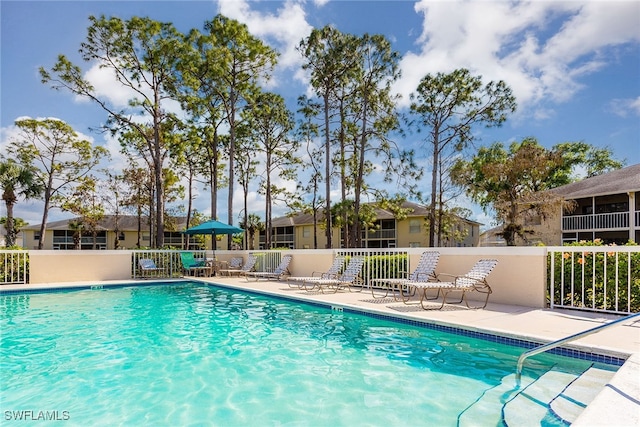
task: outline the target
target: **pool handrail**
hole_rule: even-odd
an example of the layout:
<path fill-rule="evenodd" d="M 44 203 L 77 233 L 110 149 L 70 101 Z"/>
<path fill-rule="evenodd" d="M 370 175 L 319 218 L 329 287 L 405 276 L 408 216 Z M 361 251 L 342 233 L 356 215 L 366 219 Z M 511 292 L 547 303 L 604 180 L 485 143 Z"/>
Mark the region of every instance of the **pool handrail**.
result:
<path fill-rule="evenodd" d="M 524 352 L 520 356 L 517 363 L 516 376 L 516 382 L 519 386 L 520 383 L 524 360 L 529 357 L 546 351 L 557 347 L 568 342 L 593 334 L 597 332 L 627 321 L 640 316 L 640 313 L 635 313 L 592 328 L 566 337 L 534 348 Z"/>

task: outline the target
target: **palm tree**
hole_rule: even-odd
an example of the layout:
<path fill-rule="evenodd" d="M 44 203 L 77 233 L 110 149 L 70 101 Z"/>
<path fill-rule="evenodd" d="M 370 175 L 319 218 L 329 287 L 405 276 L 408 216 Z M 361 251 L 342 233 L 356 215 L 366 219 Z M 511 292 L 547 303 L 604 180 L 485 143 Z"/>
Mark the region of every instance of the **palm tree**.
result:
<path fill-rule="evenodd" d="M 6 230 L 6 247 L 14 246 L 18 231 L 14 225 L 13 212 L 13 208 L 20 195 L 26 199 L 36 197 L 42 193 L 42 188 L 36 180 L 36 176 L 32 168 L 22 166 L 12 159 L 0 161 L 0 189 L 2 189 L 2 200 L 6 203 L 7 214 L 5 226 Z"/>
<path fill-rule="evenodd" d="M 14 235 L 16 238 L 14 242 L 14 246 L 16 244 L 17 240 L 17 236 L 19 232 L 20 232 L 22 228 L 28 225 L 28 223 L 21 218 L 17 217 L 13 217 L 15 218 L 12 218 Z M 7 221 L 7 217 L 0 217 L 0 225 L 1 225 L 6 228 Z"/>
<path fill-rule="evenodd" d="M 85 228 L 83 222 L 79 219 L 69 221 L 68 225 L 70 230 L 74 231 L 73 236 L 74 250 L 78 250 L 81 248 L 82 232 Z"/>
<path fill-rule="evenodd" d="M 254 250 L 254 239 L 256 231 L 264 230 L 264 224 L 261 220 L 259 216 L 255 214 L 249 214 L 245 224 L 243 220 L 240 224 L 241 228 L 245 229 L 245 236 L 247 232 L 249 236 L 248 242 L 251 247 L 247 248 L 247 240 L 245 240 L 245 249 Z"/>

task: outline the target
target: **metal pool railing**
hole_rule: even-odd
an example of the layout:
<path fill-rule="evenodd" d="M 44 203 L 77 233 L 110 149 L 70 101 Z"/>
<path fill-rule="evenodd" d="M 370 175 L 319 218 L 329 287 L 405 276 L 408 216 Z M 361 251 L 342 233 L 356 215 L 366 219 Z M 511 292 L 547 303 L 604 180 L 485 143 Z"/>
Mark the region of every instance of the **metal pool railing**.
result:
<path fill-rule="evenodd" d="M 0 250 L 0 284 L 24 284 L 28 283 L 28 251 L 20 250 Z"/>
<path fill-rule="evenodd" d="M 640 246 L 561 246 L 563 247 L 548 247 L 548 286 L 550 308 L 564 308 L 623 314 L 640 312 Z"/>
<path fill-rule="evenodd" d="M 629 321 L 638 317 L 640 313 L 636 313 L 625 317 L 614 320 L 609 322 L 589 329 L 540 346 L 534 348 L 524 352 L 520 356 L 517 363 L 516 372 L 516 380 L 519 387 L 524 362 L 527 358 L 560 346 L 564 344 L 593 334 L 621 323 Z"/>

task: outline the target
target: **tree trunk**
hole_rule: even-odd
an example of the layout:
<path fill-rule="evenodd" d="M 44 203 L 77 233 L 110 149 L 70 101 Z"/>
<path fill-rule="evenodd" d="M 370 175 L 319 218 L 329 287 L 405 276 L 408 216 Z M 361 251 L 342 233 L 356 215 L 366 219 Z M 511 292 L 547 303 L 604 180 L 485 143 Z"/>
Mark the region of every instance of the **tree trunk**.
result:
<path fill-rule="evenodd" d="M 429 222 L 429 247 L 435 247 L 435 236 L 436 214 L 436 209 L 437 205 L 436 201 L 437 195 L 437 184 L 439 152 L 439 147 L 438 134 L 439 130 L 437 127 L 433 130 L 434 138 L 433 145 L 434 147 L 433 152 L 432 173 L 431 194 L 430 209 L 428 214 Z"/>
<path fill-rule="evenodd" d="M 189 228 L 191 219 L 193 202 L 193 191 L 192 187 L 193 185 L 194 175 L 193 168 L 189 166 L 188 189 L 188 198 L 187 196 L 188 201 L 186 219 L 186 228 Z M 190 236 L 189 234 L 185 234 L 185 244 L 183 249 L 189 249 Z"/>
<path fill-rule="evenodd" d="M 266 166 L 265 168 L 266 172 L 265 205 L 265 218 L 266 222 L 265 233 L 265 249 L 272 249 L 273 242 L 272 241 L 272 224 L 271 201 L 271 188 L 270 173 L 272 165 L 271 164 L 271 153 L 269 150 L 266 155 Z"/>
<path fill-rule="evenodd" d="M 6 233 L 6 246 L 7 248 L 11 247 L 15 245 L 16 233 L 14 228 L 13 213 L 13 207 L 15 203 L 15 196 L 11 197 L 10 195 L 6 195 L 8 191 L 5 191 L 5 196 L 3 196 L 5 202 L 7 213 L 7 217 L 5 225 Z"/>
<path fill-rule="evenodd" d="M 212 170 L 210 171 L 211 175 L 211 218 L 218 220 L 217 207 L 218 180 L 217 176 L 218 172 L 218 136 L 217 129 L 214 129 L 214 135 L 212 149 Z"/>
<path fill-rule="evenodd" d="M 155 169 L 154 174 L 155 179 L 156 197 L 156 247 L 161 248 L 164 246 L 164 190 L 163 167 L 162 144 L 160 130 L 160 118 L 162 113 L 159 108 L 160 104 L 159 93 L 155 90 L 154 97 L 155 107 L 154 114 L 154 129 L 153 152 L 152 152 Z"/>
<path fill-rule="evenodd" d="M 340 128 L 339 135 L 340 155 L 341 201 L 343 207 L 341 211 L 342 219 L 342 231 L 341 229 L 342 242 L 341 247 L 349 248 L 352 247 L 350 239 L 349 214 L 346 208 L 347 191 L 346 186 L 346 174 L 347 176 L 345 157 L 346 142 L 345 141 L 344 123 L 345 121 L 343 100 L 341 97 L 339 106 Z"/>
<path fill-rule="evenodd" d="M 46 230 L 46 225 L 48 217 L 48 213 L 50 204 L 50 197 L 51 199 L 50 189 L 51 183 L 50 183 L 45 193 L 44 202 L 44 206 L 42 220 L 40 228 L 40 234 L 38 244 L 38 249 L 41 250 L 43 249 L 44 241 Z"/>
<path fill-rule="evenodd" d="M 329 119 L 329 94 L 325 92 L 324 99 L 324 110 L 325 132 L 325 186 L 326 202 L 325 211 L 326 233 L 326 248 L 331 249 L 333 245 L 332 238 L 332 228 L 333 226 L 331 216 L 331 189 L 330 184 L 331 178 L 330 173 L 331 169 L 330 165 L 331 159 L 330 138 Z"/>
<path fill-rule="evenodd" d="M 367 140 L 367 123 L 368 101 L 365 95 L 363 102 L 361 140 L 359 149 L 358 168 L 356 176 L 355 187 L 354 216 L 355 214 L 354 225 L 354 231 L 357 235 L 354 240 L 356 247 L 362 247 L 362 239 L 361 226 L 359 218 L 359 212 L 361 200 L 360 196 L 362 189 L 362 185 L 364 173 L 365 161 L 364 159 L 365 155 Z"/>
<path fill-rule="evenodd" d="M 236 112 L 235 103 L 235 92 L 232 87 L 230 94 L 230 112 L 228 120 L 229 120 L 230 131 L 229 138 L 229 176 L 228 207 L 228 223 L 231 224 L 233 220 L 233 201 L 234 179 L 235 135 L 235 110 Z M 230 233 L 227 237 L 227 250 L 231 250 L 232 236 Z"/>

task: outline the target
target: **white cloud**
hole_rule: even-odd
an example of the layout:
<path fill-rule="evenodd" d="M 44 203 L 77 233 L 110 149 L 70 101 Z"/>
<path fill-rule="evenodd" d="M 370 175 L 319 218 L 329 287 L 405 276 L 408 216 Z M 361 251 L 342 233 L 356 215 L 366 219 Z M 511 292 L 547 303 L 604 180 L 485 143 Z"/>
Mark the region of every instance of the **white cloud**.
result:
<path fill-rule="evenodd" d="M 101 68 L 99 63 L 94 63 L 85 73 L 83 77 L 93 86 L 95 95 L 100 99 L 106 100 L 108 105 L 117 110 L 125 109 L 129 109 L 129 101 L 135 99 L 142 99 L 144 95 L 149 99 L 153 99 L 153 94 L 151 89 L 148 85 L 144 85 L 140 88 L 140 92 L 124 85 L 118 81 L 113 70 L 109 68 Z M 161 101 L 162 107 L 167 111 L 182 117 L 184 113 L 178 101 L 170 99 L 165 99 Z M 148 116 L 142 115 L 131 118 L 138 123 L 142 123 L 149 120 Z M 94 102 L 85 97 L 75 96 L 76 102 Z"/>
<path fill-rule="evenodd" d="M 118 82 L 112 70 L 108 68 L 101 68 L 99 63 L 95 63 L 83 76 L 94 88 L 94 93 L 100 98 L 105 98 L 109 100 L 111 104 L 117 108 L 128 107 L 128 101 L 134 97 L 132 90 L 127 88 Z M 88 98 L 76 96 L 76 101 L 83 102 L 88 102 Z"/>
<path fill-rule="evenodd" d="M 8 151 L 8 146 L 11 141 L 19 137 L 20 132 L 18 128 L 13 123 L 12 125 L 5 127 L 0 128 L 0 153 L 6 155 Z"/>
<path fill-rule="evenodd" d="M 536 117 L 547 117 L 553 114 L 547 107 L 539 107 L 548 101 L 565 103 L 583 88 L 582 78 L 608 66 L 601 51 L 623 44 L 640 40 L 640 33 L 637 29 L 640 3 L 631 1 L 609 2 L 576 1 L 564 2 L 539 1 L 527 2 L 485 1 L 439 1 L 423 0 L 415 4 L 415 11 L 423 15 L 423 31 L 418 41 L 417 51 L 406 53 L 401 63 L 403 78 L 394 88 L 403 95 L 403 105 L 409 105 L 409 96 L 424 75 L 450 71 L 463 67 L 470 69 L 474 75 L 482 75 L 485 80 L 504 80 L 513 90 L 521 110 L 527 110 Z"/>
<path fill-rule="evenodd" d="M 7 153 L 7 146 L 13 141 L 19 140 L 23 137 L 21 129 L 13 123 L 12 125 L 0 128 L 0 153 Z M 96 144 L 94 138 L 91 136 L 78 131 L 74 128 L 72 124 L 66 123 L 73 128 L 79 139 L 88 141 L 92 144 Z M 38 117 L 34 120 L 56 120 L 65 123 L 65 121 L 56 117 Z M 22 116 L 15 119 L 15 121 L 32 119 L 32 117 L 26 116 Z"/>
<path fill-rule="evenodd" d="M 260 38 L 269 44 L 280 53 L 276 74 L 280 74 L 278 69 L 295 69 L 295 78 L 302 80 L 303 76 L 299 71 L 302 63 L 302 58 L 296 48 L 301 40 L 310 34 L 312 27 L 306 20 L 306 14 L 302 5 L 294 1 L 287 1 L 279 8 L 275 14 L 258 12 L 250 9 L 249 2 L 243 0 L 222 0 L 220 4 L 220 13 L 226 16 L 237 20 L 247 25 L 250 33 Z"/>
<path fill-rule="evenodd" d="M 108 133 L 104 135 L 105 140 L 102 145 L 110 152 L 111 156 L 107 163 L 108 167 L 112 172 L 119 173 L 125 169 L 129 166 L 129 161 L 126 155 L 122 153 L 120 141 L 116 137 Z"/>
<path fill-rule="evenodd" d="M 610 102 L 610 108 L 613 113 L 621 117 L 636 116 L 640 116 L 640 96 L 635 98 L 623 99 L 615 99 Z"/>

